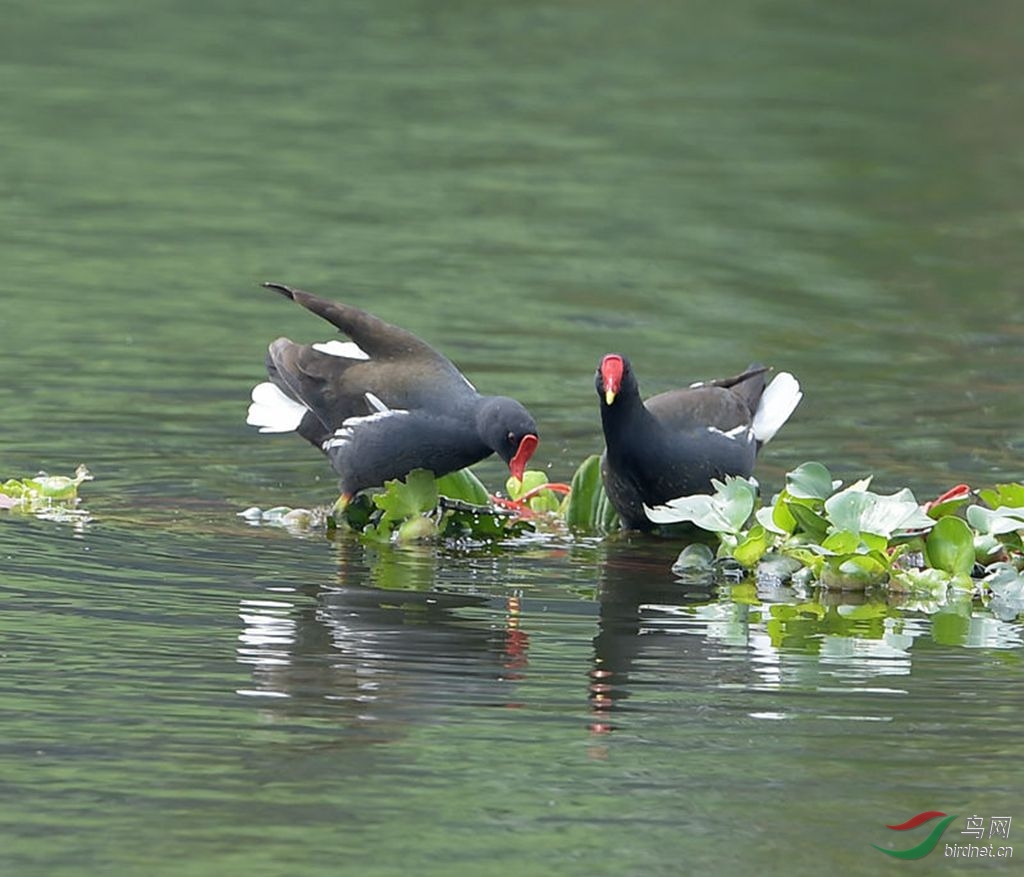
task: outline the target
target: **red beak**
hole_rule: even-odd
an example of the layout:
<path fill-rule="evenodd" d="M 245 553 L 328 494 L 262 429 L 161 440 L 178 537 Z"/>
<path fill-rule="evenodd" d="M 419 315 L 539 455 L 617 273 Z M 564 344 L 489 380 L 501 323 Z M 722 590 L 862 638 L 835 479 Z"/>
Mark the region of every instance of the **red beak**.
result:
<path fill-rule="evenodd" d="M 526 466 L 538 446 L 539 440 L 538 436 L 531 434 L 527 434 L 521 440 L 518 448 L 515 454 L 509 463 L 509 470 L 513 477 L 522 482 Z"/>
<path fill-rule="evenodd" d="M 614 354 L 609 354 L 602 359 L 600 367 L 605 403 L 610 406 L 614 401 L 620 390 L 624 368 L 622 357 Z"/>

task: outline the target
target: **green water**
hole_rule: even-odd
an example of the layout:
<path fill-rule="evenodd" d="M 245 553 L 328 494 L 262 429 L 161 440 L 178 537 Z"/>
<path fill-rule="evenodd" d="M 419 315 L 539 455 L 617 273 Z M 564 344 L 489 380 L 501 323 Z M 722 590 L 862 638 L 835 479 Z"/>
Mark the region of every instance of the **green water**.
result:
<path fill-rule="evenodd" d="M 536 460 L 561 480 L 601 444 L 591 373 L 601 353 L 628 352 L 647 394 L 763 360 L 797 373 L 806 393 L 799 412 L 763 455 L 758 475 L 770 490 L 799 461 L 819 458 L 846 479 L 873 471 L 879 489 L 909 485 L 922 497 L 963 480 L 979 486 L 1024 478 L 1024 286 L 1020 6 L 1009 2 L 806 3 L 517 3 L 14 2 L 0 27 L 0 476 L 69 471 L 85 461 L 97 478 L 82 489 L 89 520 L 68 524 L 0 513 L 0 875 L 34 875 L 751 874 L 868 874 L 912 868 L 870 847 L 909 848 L 928 833 L 884 828 L 927 809 L 960 815 L 943 839 L 961 844 L 967 815 L 1019 817 L 1021 625 L 961 606 L 804 605 L 791 591 L 709 593 L 677 584 L 668 570 L 678 547 L 639 539 L 593 545 L 541 539 L 498 551 L 375 550 L 243 524 L 241 508 L 329 502 L 334 481 L 324 462 L 297 438 L 257 436 L 243 421 L 271 337 L 326 338 L 316 320 L 256 286 L 268 278 L 348 299 L 420 333 L 455 359 L 482 391 L 517 395 L 537 416 L 543 439 Z M 918 865 L 929 873 L 1012 871 L 1012 864 L 946 861 L 941 846 Z M 477 470 L 494 487 L 503 471 L 491 461 Z"/>

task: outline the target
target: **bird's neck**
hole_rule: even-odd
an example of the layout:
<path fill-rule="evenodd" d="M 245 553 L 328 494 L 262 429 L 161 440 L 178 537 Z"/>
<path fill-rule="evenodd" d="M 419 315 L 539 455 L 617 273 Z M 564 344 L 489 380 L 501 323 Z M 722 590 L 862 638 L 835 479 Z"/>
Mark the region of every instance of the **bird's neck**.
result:
<path fill-rule="evenodd" d="M 638 394 L 619 396 L 612 405 L 601 404 L 602 423 L 609 457 L 617 463 L 625 463 L 638 451 L 658 442 L 663 430 L 662 426 L 646 407 Z M 645 454 L 640 454 L 640 459 L 644 458 Z"/>

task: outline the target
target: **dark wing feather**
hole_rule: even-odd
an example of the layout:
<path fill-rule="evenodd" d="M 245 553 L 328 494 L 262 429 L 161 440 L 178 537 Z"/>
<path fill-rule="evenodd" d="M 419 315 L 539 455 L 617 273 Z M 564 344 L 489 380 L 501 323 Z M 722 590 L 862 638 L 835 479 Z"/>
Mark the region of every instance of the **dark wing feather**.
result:
<path fill-rule="evenodd" d="M 454 369 L 449 360 L 413 333 L 385 321 L 361 309 L 338 302 L 332 302 L 309 293 L 280 284 L 269 282 L 262 285 L 278 292 L 330 323 L 348 336 L 373 359 L 391 359 L 401 357 L 439 361 Z"/>

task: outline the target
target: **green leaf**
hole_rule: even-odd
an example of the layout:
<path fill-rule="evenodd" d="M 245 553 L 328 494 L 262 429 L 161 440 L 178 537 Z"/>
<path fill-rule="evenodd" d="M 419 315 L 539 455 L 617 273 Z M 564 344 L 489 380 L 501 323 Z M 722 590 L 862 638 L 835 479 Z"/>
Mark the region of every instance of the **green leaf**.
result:
<path fill-rule="evenodd" d="M 786 490 L 794 497 L 800 499 L 819 499 L 823 500 L 831 495 L 834 489 L 832 476 L 828 469 L 820 462 L 806 462 L 787 474 L 786 479 Z"/>
<path fill-rule="evenodd" d="M 998 484 L 991 488 L 980 491 L 979 495 L 983 501 L 993 508 L 1001 506 L 1014 507 L 1024 507 L 1024 483 L 1010 483 L 1008 484 Z"/>
<path fill-rule="evenodd" d="M 859 534 L 861 530 L 861 522 L 867 511 L 873 503 L 872 495 L 866 492 L 846 489 L 829 498 L 825 505 L 825 510 L 833 531 L 846 531 Z"/>
<path fill-rule="evenodd" d="M 487 505 L 491 499 L 486 488 L 476 475 L 470 469 L 462 469 L 436 479 L 437 495 L 477 505 Z"/>
<path fill-rule="evenodd" d="M 888 538 L 898 534 L 930 529 L 934 522 L 920 507 L 909 490 L 904 489 L 892 495 L 881 495 L 851 487 L 832 496 L 825 503 L 825 510 L 833 530 L 847 530 L 858 533 L 865 532 Z"/>
<path fill-rule="evenodd" d="M 749 569 L 753 568 L 761 559 L 767 551 L 769 542 L 768 531 L 758 523 L 750 529 L 746 535 L 733 550 L 732 555 L 735 559 Z"/>
<path fill-rule="evenodd" d="M 716 502 L 720 502 L 723 516 L 730 526 L 730 533 L 739 534 L 743 529 L 753 513 L 757 495 L 756 488 L 747 478 L 727 476 L 724 483 L 713 479 L 712 483 L 716 490 L 715 496 Z"/>
<path fill-rule="evenodd" d="M 689 522 L 703 529 L 720 535 L 727 534 L 735 537 L 740 533 L 753 512 L 756 496 L 754 486 L 744 478 L 730 476 L 723 482 L 712 480 L 715 491 L 712 495 L 697 494 L 674 499 L 656 511 L 648 509 L 648 517 L 657 524 Z"/>
<path fill-rule="evenodd" d="M 1024 507 L 1012 507 L 1001 506 L 995 509 L 988 509 L 982 506 L 974 505 L 967 508 L 967 520 L 969 524 L 981 533 L 998 536 L 1024 529 Z"/>
<path fill-rule="evenodd" d="M 859 533 L 848 530 L 841 530 L 832 533 L 821 542 L 821 548 L 830 553 L 836 555 L 843 555 L 852 554 L 856 552 L 861 543 Z"/>
<path fill-rule="evenodd" d="M 790 494 L 784 490 L 776 499 L 771 514 L 771 524 L 780 531 L 784 533 L 791 534 L 796 530 L 798 523 L 790 507 Z M 767 523 L 762 520 L 761 522 L 767 527 Z"/>
<path fill-rule="evenodd" d="M 949 573 L 940 569 L 930 568 L 925 570 L 911 569 L 898 569 L 893 571 L 890 583 L 890 591 L 934 598 L 944 597 L 952 578 Z"/>
<path fill-rule="evenodd" d="M 435 478 L 431 472 L 421 469 L 416 469 L 409 473 L 405 480 L 393 480 L 385 483 L 383 492 L 374 494 L 372 498 L 375 505 L 383 512 L 382 523 L 400 523 L 413 516 L 432 510 L 437 505 L 438 495 Z"/>
<path fill-rule="evenodd" d="M 517 500 L 530 491 L 542 486 L 548 482 L 547 474 L 539 470 L 528 470 L 524 472 L 522 481 L 513 477 L 509 477 L 506 482 L 506 491 L 509 497 L 513 500 Z"/>
<path fill-rule="evenodd" d="M 598 530 L 602 532 L 611 532 L 619 528 L 620 521 L 617 511 L 605 492 L 602 484 L 598 497 L 595 512 L 595 518 Z"/>
<path fill-rule="evenodd" d="M 835 590 L 862 590 L 867 587 L 883 583 L 889 574 L 886 565 L 873 556 L 859 554 L 847 557 L 837 564 L 828 562 L 821 571 L 821 582 L 824 587 Z"/>
<path fill-rule="evenodd" d="M 813 539 L 819 541 L 824 538 L 828 530 L 828 521 L 808 505 L 801 501 L 794 501 L 787 503 L 788 513 L 795 522 L 794 531 L 797 525 L 805 533 Z"/>
<path fill-rule="evenodd" d="M 926 539 L 926 553 L 929 565 L 934 568 L 942 570 L 952 575 L 969 575 L 975 563 L 975 551 L 973 534 L 965 522 L 958 517 L 946 516 L 938 520 Z"/>
<path fill-rule="evenodd" d="M 617 516 L 604 491 L 599 455 L 590 455 L 579 467 L 574 474 L 571 483 L 571 492 L 565 510 L 565 523 L 571 530 L 585 532 L 608 532 L 614 527 Z"/>

